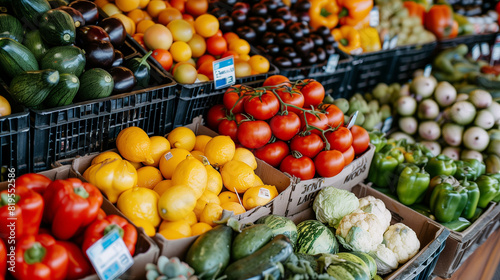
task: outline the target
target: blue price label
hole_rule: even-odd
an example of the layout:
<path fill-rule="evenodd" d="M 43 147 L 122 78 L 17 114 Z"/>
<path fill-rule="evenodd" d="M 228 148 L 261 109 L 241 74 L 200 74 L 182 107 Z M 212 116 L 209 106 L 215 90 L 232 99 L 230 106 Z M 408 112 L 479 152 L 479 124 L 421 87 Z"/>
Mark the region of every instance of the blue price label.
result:
<path fill-rule="evenodd" d="M 213 62 L 213 70 L 215 89 L 223 88 L 235 84 L 235 76 L 234 59 L 233 55 L 228 57 L 224 58 Z"/>

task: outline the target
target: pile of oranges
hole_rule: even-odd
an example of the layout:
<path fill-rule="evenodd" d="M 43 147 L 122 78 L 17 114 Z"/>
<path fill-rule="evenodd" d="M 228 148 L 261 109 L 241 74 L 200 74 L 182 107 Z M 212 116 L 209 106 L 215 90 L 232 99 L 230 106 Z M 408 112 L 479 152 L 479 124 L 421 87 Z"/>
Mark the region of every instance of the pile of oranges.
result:
<path fill-rule="evenodd" d="M 152 50 L 152 57 L 156 59 L 165 70 L 171 72 L 177 82 L 183 84 L 192 84 L 196 82 L 204 82 L 213 80 L 213 61 L 224 57 L 233 56 L 235 61 L 235 74 L 236 78 L 269 72 L 270 64 L 266 58 L 260 55 L 250 55 L 250 46 L 246 40 L 240 39 L 238 35 L 232 32 L 223 34 L 219 27 L 218 19 L 214 15 L 207 14 L 208 6 L 208 0 L 172 0 L 168 1 L 154 0 L 96 0 L 95 3 L 109 16 L 121 19 L 128 33 L 147 50 Z"/>

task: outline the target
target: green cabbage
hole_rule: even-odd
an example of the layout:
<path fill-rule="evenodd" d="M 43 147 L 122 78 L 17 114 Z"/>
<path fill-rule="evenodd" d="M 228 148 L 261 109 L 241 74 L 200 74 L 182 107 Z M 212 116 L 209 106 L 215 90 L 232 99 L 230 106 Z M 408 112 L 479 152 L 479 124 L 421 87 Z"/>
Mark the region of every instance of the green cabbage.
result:
<path fill-rule="evenodd" d="M 346 190 L 338 189 L 332 186 L 329 186 L 318 192 L 313 204 L 313 209 L 316 215 L 316 219 L 323 223 L 326 223 L 330 226 L 336 228 L 344 216 L 348 215 L 354 211 L 359 207 L 359 200 L 354 194 Z"/>

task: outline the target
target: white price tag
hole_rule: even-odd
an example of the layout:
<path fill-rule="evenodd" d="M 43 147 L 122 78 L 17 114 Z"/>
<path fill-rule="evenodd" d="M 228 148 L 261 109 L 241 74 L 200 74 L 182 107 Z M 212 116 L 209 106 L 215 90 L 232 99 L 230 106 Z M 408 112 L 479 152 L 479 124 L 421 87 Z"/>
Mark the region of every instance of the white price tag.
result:
<path fill-rule="evenodd" d="M 383 42 L 382 49 L 385 50 L 389 49 L 390 45 L 390 38 L 389 34 L 386 34 L 384 37 Z"/>
<path fill-rule="evenodd" d="M 330 74 L 335 72 L 337 66 L 339 61 L 339 55 L 337 54 L 331 54 L 329 58 L 326 66 L 324 70 L 326 73 L 330 73 Z"/>
<path fill-rule="evenodd" d="M 117 229 L 110 232 L 87 249 L 86 253 L 90 260 L 99 278 L 103 280 L 115 279 L 122 274 L 133 265 L 134 261 L 123 240 L 120 236 Z"/>
<path fill-rule="evenodd" d="M 235 78 L 234 57 L 230 56 L 219 60 L 213 61 L 213 70 L 215 89 L 223 88 L 235 84 Z"/>
<path fill-rule="evenodd" d="M 500 43 L 495 43 L 495 44 L 492 51 L 491 58 L 492 61 L 496 61 L 500 59 Z"/>
<path fill-rule="evenodd" d="M 385 119 L 381 130 L 384 133 L 388 133 L 392 126 L 393 120 L 393 118 L 391 117 L 387 117 L 389 118 Z"/>
<path fill-rule="evenodd" d="M 390 40 L 390 44 L 389 48 L 392 49 L 396 48 L 398 40 L 398 36 L 396 35 Z"/>
<path fill-rule="evenodd" d="M 424 77 L 429 77 L 431 74 L 432 70 L 432 66 L 431 64 L 427 64 L 424 69 Z"/>
<path fill-rule="evenodd" d="M 266 199 L 270 199 L 271 197 L 270 191 L 268 189 L 264 188 L 260 188 L 259 190 L 258 197 Z"/>
<path fill-rule="evenodd" d="M 477 44 L 475 45 L 474 45 L 471 51 L 472 59 L 474 60 L 478 60 L 481 54 L 479 45 Z"/>
<path fill-rule="evenodd" d="M 377 6 L 374 6 L 372 10 L 370 11 L 369 18 L 369 23 L 370 27 L 377 27 L 379 24 L 379 11 Z"/>
<path fill-rule="evenodd" d="M 358 111 L 355 111 L 351 116 L 347 124 L 347 129 L 349 129 L 349 130 L 354 126 L 358 115 Z"/>
<path fill-rule="evenodd" d="M 481 51 L 482 55 L 486 57 L 490 55 L 490 47 L 488 43 L 484 42 L 482 43 L 481 44 Z"/>
<path fill-rule="evenodd" d="M 167 161 L 173 157 L 174 156 L 170 153 L 172 152 L 167 152 L 164 156 L 164 157 Z"/>

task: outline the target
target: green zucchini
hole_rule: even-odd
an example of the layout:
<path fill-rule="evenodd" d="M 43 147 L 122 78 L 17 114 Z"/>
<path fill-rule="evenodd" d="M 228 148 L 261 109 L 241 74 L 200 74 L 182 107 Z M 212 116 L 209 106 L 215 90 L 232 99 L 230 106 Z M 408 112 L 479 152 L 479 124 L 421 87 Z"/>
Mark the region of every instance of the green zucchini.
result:
<path fill-rule="evenodd" d="M 258 250 L 268 243 L 272 239 L 273 235 L 272 231 L 267 225 L 263 224 L 257 224 L 246 228 L 241 231 L 235 238 L 232 244 L 231 255 L 234 260 L 238 260 L 245 257 L 250 255 Z"/>
<path fill-rule="evenodd" d="M 26 47 L 14 40 L 9 38 L 0 38 L 0 68 L 10 79 L 26 71 L 34 71 L 39 70 L 38 63 L 34 55 Z"/>
<path fill-rule="evenodd" d="M 58 46 L 59 45 L 65 45 L 74 44 L 76 35 L 76 30 L 74 22 L 71 16 L 66 12 L 62 10 L 53 9 L 43 14 L 40 21 L 40 33 L 43 39 L 50 44 Z"/>
<path fill-rule="evenodd" d="M 493 80 L 481 75 L 478 75 L 476 78 L 476 83 L 479 87 L 483 88 L 488 91 L 491 90 L 498 90 L 500 87 L 500 81 Z"/>
<path fill-rule="evenodd" d="M 84 52 L 80 48 L 73 46 L 60 46 L 49 49 L 43 57 L 40 62 L 40 67 L 43 69 L 53 69 L 58 70 L 61 74 L 65 73 L 77 75 L 75 76 L 79 77 L 83 73 L 85 66 L 86 60 Z"/>
<path fill-rule="evenodd" d="M 292 246 L 287 237 L 283 235 L 277 235 L 273 240 L 251 255 L 248 256 L 230 264 L 224 272 L 228 280 L 251 279 L 264 279 L 266 274 L 270 274 L 275 275 L 275 273 L 279 273 L 279 269 L 277 267 L 278 262 L 285 262 L 293 252 Z"/>
<path fill-rule="evenodd" d="M 230 249 L 233 230 L 229 227 L 225 225 L 218 225 L 211 230 L 204 233 L 198 237 L 188 250 L 186 258 L 186 263 L 193 268 L 200 279 L 210 279 L 215 278 L 222 273 L 228 264 L 230 259 Z"/>
<path fill-rule="evenodd" d="M 46 12 L 51 9 L 49 2 L 46 0 L 16 0 L 12 2 L 12 6 L 14 13 L 17 18 L 26 20 L 29 23 L 37 26 L 41 16 Z"/>
<path fill-rule="evenodd" d="M 16 40 L 17 42 L 21 42 L 23 38 L 24 33 L 24 29 L 20 21 L 16 18 L 15 17 L 8 14 L 0 14 L 0 38 L 10 38 Z"/>
<path fill-rule="evenodd" d="M 47 52 L 49 48 L 47 44 L 42 40 L 39 30 L 33 30 L 26 33 L 23 44 L 32 52 L 35 57 L 37 61 L 40 61 L 42 58 Z"/>
<path fill-rule="evenodd" d="M 75 96 L 78 91 L 80 84 L 78 77 L 72 74 L 61 74 L 58 84 L 54 87 L 52 89 L 43 103 L 46 107 L 51 108 L 57 107 L 64 106 L 71 104 Z"/>
<path fill-rule="evenodd" d="M 114 82 L 112 76 L 106 71 L 100 68 L 93 68 L 83 73 L 80 77 L 80 87 L 76 96 L 78 100 L 82 101 L 98 99 L 103 98 L 110 96 L 114 87 Z"/>
<path fill-rule="evenodd" d="M 16 102 L 28 107 L 33 107 L 42 103 L 48 95 L 52 88 L 58 84 L 59 80 L 59 71 L 47 69 L 49 70 L 28 71 L 14 77 L 10 85 L 9 90 L 12 97 Z"/>

